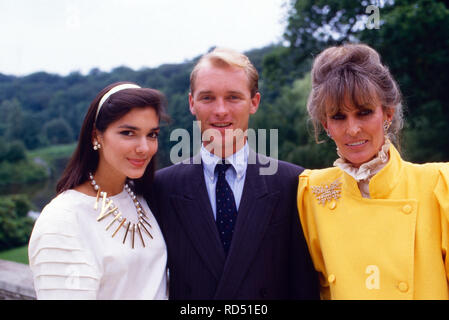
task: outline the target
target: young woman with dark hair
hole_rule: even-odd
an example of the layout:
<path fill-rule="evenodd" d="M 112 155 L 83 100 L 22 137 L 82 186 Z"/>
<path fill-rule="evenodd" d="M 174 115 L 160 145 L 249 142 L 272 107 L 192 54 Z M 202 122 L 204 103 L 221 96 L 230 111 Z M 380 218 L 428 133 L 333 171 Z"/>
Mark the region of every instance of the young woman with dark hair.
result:
<path fill-rule="evenodd" d="M 164 96 L 157 90 L 140 87 L 134 83 L 118 82 L 105 87 L 92 102 L 83 123 L 77 147 L 57 186 L 57 195 L 43 210 L 34 227 L 29 245 L 29 257 L 38 299 L 167 299 L 166 248 L 161 230 L 142 195 L 152 182 L 155 168 L 154 159 L 158 146 L 159 123 L 161 119 L 166 119 Z"/>

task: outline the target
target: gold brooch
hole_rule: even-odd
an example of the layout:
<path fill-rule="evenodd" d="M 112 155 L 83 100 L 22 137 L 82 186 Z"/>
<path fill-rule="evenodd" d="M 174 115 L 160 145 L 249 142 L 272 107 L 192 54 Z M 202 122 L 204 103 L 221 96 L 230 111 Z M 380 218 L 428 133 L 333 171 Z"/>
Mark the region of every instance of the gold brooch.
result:
<path fill-rule="evenodd" d="M 325 184 L 320 186 L 312 186 L 312 191 L 320 204 L 324 206 L 328 200 L 330 202 L 333 200 L 337 200 L 342 197 L 341 196 L 341 185 L 342 183 L 337 179 L 329 185 Z"/>

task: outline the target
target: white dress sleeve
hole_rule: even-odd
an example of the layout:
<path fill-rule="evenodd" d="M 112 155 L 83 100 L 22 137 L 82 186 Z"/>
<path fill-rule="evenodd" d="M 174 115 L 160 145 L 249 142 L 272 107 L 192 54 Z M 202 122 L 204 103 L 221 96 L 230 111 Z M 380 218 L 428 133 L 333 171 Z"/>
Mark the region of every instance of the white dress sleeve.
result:
<path fill-rule="evenodd" d="M 28 248 L 30 268 L 33 274 L 35 290 L 38 299 L 96 299 L 101 277 L 98 265 L 91 251 L 86 248 L 81 238 L 75 214 L 71 212 L 48 206 L 37 220 L 32 233 Z"/>

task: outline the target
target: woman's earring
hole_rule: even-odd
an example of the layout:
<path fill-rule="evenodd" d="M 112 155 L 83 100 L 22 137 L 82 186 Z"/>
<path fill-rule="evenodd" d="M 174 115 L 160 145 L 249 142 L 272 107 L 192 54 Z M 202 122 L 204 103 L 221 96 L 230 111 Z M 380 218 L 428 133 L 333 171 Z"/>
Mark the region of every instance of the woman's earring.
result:
<path fill-rule="evenodd" d="M 326 130 L 326 133 L 328 137 L 332 139 L 332 137 L 329 131 L 330 130 Z"/>
<path fill-rule="evenodd" d="M 99 142 L 95 140 L 93 144 L 93 149 L 96 150 L 100 149 L 101 147 L 100 143 Z"/>
<path fill-rule="evenodd" d="M 387 133 L 388 130 L 391 124 L 391 121 L 385 120 L 383 124 L 383 128 L 385 133 Z"/>

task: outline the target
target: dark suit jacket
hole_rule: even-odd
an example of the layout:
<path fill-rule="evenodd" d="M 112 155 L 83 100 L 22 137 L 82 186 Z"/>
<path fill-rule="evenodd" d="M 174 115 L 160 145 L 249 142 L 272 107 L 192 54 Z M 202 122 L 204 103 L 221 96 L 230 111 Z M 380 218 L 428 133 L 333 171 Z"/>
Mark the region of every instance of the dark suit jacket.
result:
<path fill-rule="evenodd" d="M 259 175 L 260 159 L 266 164 L 268 158 L 260 154 L 256 164 L 248 164 L 241 201 L 229 254 L 226 258 L 218 233 L 206 188 L 202 164 L 193 164 L 191 160 L 157 171 L 154 183 L 148 198 L 150 206 L 162 229 L 168 250 L 168 262 L 170 278 L 169 293 L 171 299 L 319 299 L 319 293 L 317 276 L 313 268 L 301 228 L 296 203 L 298 176 L 304 168 L 278 160 L 278 172 L 273 175 Z M 250 160 L 256 158 L 254 152 L 250 150 Z"/>

